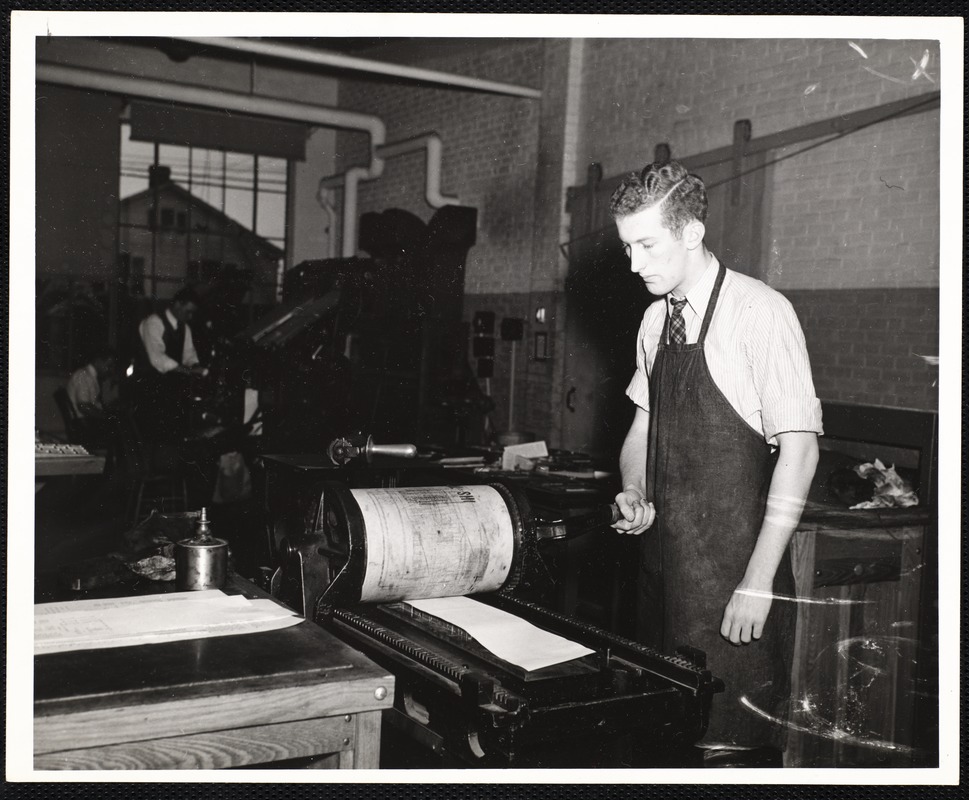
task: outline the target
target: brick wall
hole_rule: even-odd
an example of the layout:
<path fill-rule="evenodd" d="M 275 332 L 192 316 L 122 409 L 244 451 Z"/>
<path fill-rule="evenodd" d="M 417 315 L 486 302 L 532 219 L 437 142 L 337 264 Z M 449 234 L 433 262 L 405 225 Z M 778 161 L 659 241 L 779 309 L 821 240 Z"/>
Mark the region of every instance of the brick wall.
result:
<path fill-rule="evenodd" d="M 939 111 L 935 110 L 878 124 L 826 144 L 804 142 L 776 152 L 765 210 L 765 281 L 783 291 L 794 302 L 804 327 L 820 398 L 924 409 L 937 408 L 937 370 L 913 354 L 937 355 L 939 322 Z M 751 119 L 754 138 L 939 89 L 937 41 L 856 41 L 867 58 L 845 41 L 789 40 L 784 41 L 590 40 L 586 51 L 585 136 L 580 147 L 584 160 L 601 162 L 608 176 L 650 160 L 656 143 L 669 142 L 674 155 L 689 155 L 730 144 L 734 120 Z M 929 51 L 929 75 L 913 78 L 914 66 Z"/>
<path fill-rule="evenodd" d="M 442 193 L 459 197 L 461 203 L 479 209 L 477 240 L 468 257 L 465 286 L 468 294 L 529 291 L 531 277 L 531 256 L 536 171 L 539 158 L 537 133 L 542 104 L 537 100 L 441 87 L 343 81 L 340 88 L 340 107 L 378 114 L 386 123 L 388 143 L 431 131 L 438 133 L 443 140 Z M 425 48 L 424 68 L 528 86 L 542 85 L 543 45 L 539 40 L 480 48 Z M 429 221 L 433 212 L 424 199 L 424 156 L 417 153 L 389 160 L 381 180 L 360 184 L 359 213 L 399 207 Z M 344 133 L 337 140 L 338 170 L 367 162 L 366 137 Z"/>
<path fill-rule="evenodd" d="M 936 371 L 912 354 L 937 355 L 939 322 L 939 114 L 937 110 L 877 124 L 829 143 L 804 142 L 776 152 L 766 204 L 764 280 L 790 297 L 798 310 L 810 350 L 818 394 L 822 399 L 932 409 L 937 405 Z M 846 41 L 792 40 L 781 41 L 589 40 L 586 56 L 586 135 L 581 146 L 585 161 L 600 161 L 609 176 L 650 160 L 656 143 L 669 142 L 674 155 L 689 155 L 730 144 L 734 120 L 751 119 L 754 138 L 939 89 L 939 43 L 930 41 L 857 40 L 858 51 Z M 914 65 L 929 51 L 928 76 L 913 77 Z"/>
<path fill-rule="evenodd" d="M 782 131 L 788 128 L 939 89 L 939 43 L 924 41 L 857 41 L 868 57 L 864 58 L 844 40 L 763 40 L 618 39 L 588 41 L 584 90 L 586 134 L 581 150 L 584 161 L 600 161 L 609 175 L 650 159 L 656 142 L 669 142 L 675 154 L 687 155 L 730 144 L 734 119 L 751 119 L 754 137 Z M 929 72 L 935 83 L 923 77 L 913 80 L 912 58 L 919 60 L 926 49 L 931 53 Z"/>
<path fill-rule="evenodd" d="M 880 124 L 775 165 L 771 198 L 766 281 L 778 289 L 799 288 L 935 287 L 939 286 L 939 114 L 937 110 Z M 778 157 L 800 149 L 802 145 L 777 152 Z"/>
<path fill-rule="evenodd" d="M 560 429 L 562 340 L 567 312 L 562 291 L 566 269 L 557 251 L 563 222 L 557 183 L 583 183 L 586 164 L 596 161 L 610 176 L 650 161 L 656 143 L 669 142 L 674 155 L 685 156 L 730 144 L 735 119 L 750 119 L 754 138 L 939 89 L 937 41 L 858 40 L 856 50 L 845 40 L 791 40 L 586 39 L 577 58 L 566 58 L 568 44 L 552 40 L 495 42 L 487 48 L 428 48 L 419 66 L 542 88 L 543 100 L 533 101 L 437 88 L 344 81 L 340 89 L 340 105 L 379 114 L 387 123 L 389 142 L 433 129 L 444 138 L 443 191 L 480 210 L 478 241 L 470 251 L 466 281 L 466 320 L 479 308 L 526 318 L 530 338 L 537 293 L 545 293 L 554 312 L 549 333 L 553 365 L 517 360 L 516 380 L 517 427 L 550 433 L 553 444 Z M 911 354 L 937 355 L 939 260 L 939 113 L 934 111 L 885 122 L 828 143 L 806 142 L 778 152 L 765 202 L 765 280 L 792 298 L 801 313 L 821 398 L 920 408 L 935 408 L 932 370 Z M 361 212 L 399 206 L 428 219 L 432 211 L 423 200 L 423 159 L 417 154 L 389 162 L 382 180 L 361 186 Z M 338 138 L 338 169 L 366 162 L 365 138 L 345 133 Z M 492 388 L 498 407 L 494 421 L 500 430 L 507 401 L 507 376 L 500 349 Z M 913 77 L 914 65 L 929 51 L 928 75 Z M 866 292 L 861 318 L 857 314 L 857 297 Z M 838 337 L 851 330 L 850 342 Z"/>
<path fill-rule="evenodd" d="M 818 396 L 823 400 L 859 403 L 934 411 L 938 406 L 938 367 L 928 364 L 921 356 L 937 356 L 939 352 L 939 298 L 937 288 L 877 288 L 845 290 L 790 290 L 783 292 L 793 304 L 804 329 Z"/>

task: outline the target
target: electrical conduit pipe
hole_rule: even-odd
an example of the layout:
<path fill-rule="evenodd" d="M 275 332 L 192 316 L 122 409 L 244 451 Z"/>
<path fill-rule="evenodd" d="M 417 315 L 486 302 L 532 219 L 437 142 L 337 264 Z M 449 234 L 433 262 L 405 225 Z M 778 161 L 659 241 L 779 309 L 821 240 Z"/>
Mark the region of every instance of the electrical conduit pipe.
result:
<path fill-rule="evenodd" d="M 370 135 L 372 152 L 385 141 L 386 134 L 384 122 L 376 116 L 335 108 L 269 97 L 201 87 L 165 81 L 128 76 L 70 66 L 42 63 L 37 65 L 36 82 L 50 83 L 160 101 L 172 101 L 219 110 L 230 110 L 242 113 L 313 124 L 325 127 L 364 131 Z"/>
<path fill-rule="evenodd" d="M 382 174 L 385 160 L 424 149 L 426 153 L 425 199 L 432 208 L 440 208 L 447 205 L 456 205 L 460 203 L 459 198 L 442 194 L 440 189 L 443 146 L 440 137 L 435 133 L 426 133 L 404 140 L 377 146 L 371 168 L 353 167 L 345 173 L 325 177 L 320 181 L 317 198 L 324 210 L 333 208 L 328 192 L 343 185 L 342 257 L 353 257 L 356 252 L 358 184 L 362 180 L 373 180 Z M 378 164 L 379 168 L 374 171 L 373 166 Z"/>

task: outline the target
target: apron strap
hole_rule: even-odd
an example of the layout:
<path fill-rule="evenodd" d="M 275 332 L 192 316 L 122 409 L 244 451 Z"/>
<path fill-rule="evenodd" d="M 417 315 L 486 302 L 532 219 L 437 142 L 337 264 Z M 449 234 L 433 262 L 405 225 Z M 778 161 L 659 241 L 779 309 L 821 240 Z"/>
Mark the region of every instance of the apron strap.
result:
<path fill-rule="evenodd" d="M 724 279 L 726 270 L 724 264 L 720 263 L 716 280 L 706 310 L 698 340 L 698 344 L 703 344 L 705 340 L 713 315 Z"/>

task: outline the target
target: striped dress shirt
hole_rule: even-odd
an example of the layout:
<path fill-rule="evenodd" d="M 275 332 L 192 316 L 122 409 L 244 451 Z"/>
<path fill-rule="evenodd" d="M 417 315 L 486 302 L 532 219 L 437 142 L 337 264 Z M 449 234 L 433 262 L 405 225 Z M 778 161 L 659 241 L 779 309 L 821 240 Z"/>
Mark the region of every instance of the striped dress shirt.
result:
<path fill-rule="evenodd" d="M 734 409 L 749 426 L 774 447 L 777 433 L 800 431 L 823 433 L 820 402 L 816 396 L 803 333 L 792 306 L 786 298 L 760 281 L 727 269 L 703 350 L 712 379 Z M 625 392 L 637 405 L 649 412 L 649 378 L 670 302 L 668 296 L 651 304 L 646 311 L 637 338 L 636 370 Z M 682 312 L 686 323 L 687 343 L 696 343 L 720 265 L 715 256 L 697 283 L 686 295 L 688 301 Z"/>

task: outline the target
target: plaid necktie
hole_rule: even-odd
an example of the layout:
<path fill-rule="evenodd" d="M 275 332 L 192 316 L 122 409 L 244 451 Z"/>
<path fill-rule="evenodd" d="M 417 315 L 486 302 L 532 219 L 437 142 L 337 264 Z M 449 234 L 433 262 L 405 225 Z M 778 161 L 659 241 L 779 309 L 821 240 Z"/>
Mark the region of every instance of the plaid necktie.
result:
<path fill-rule="evenodd" d="M 677 345 L 686 345 L 686 327 L 682 312 L 687 302 L 686 298 L 679 299 L 671 297 L 672 310 L 670 319 L 669 334 L 670 343 Z"/>

